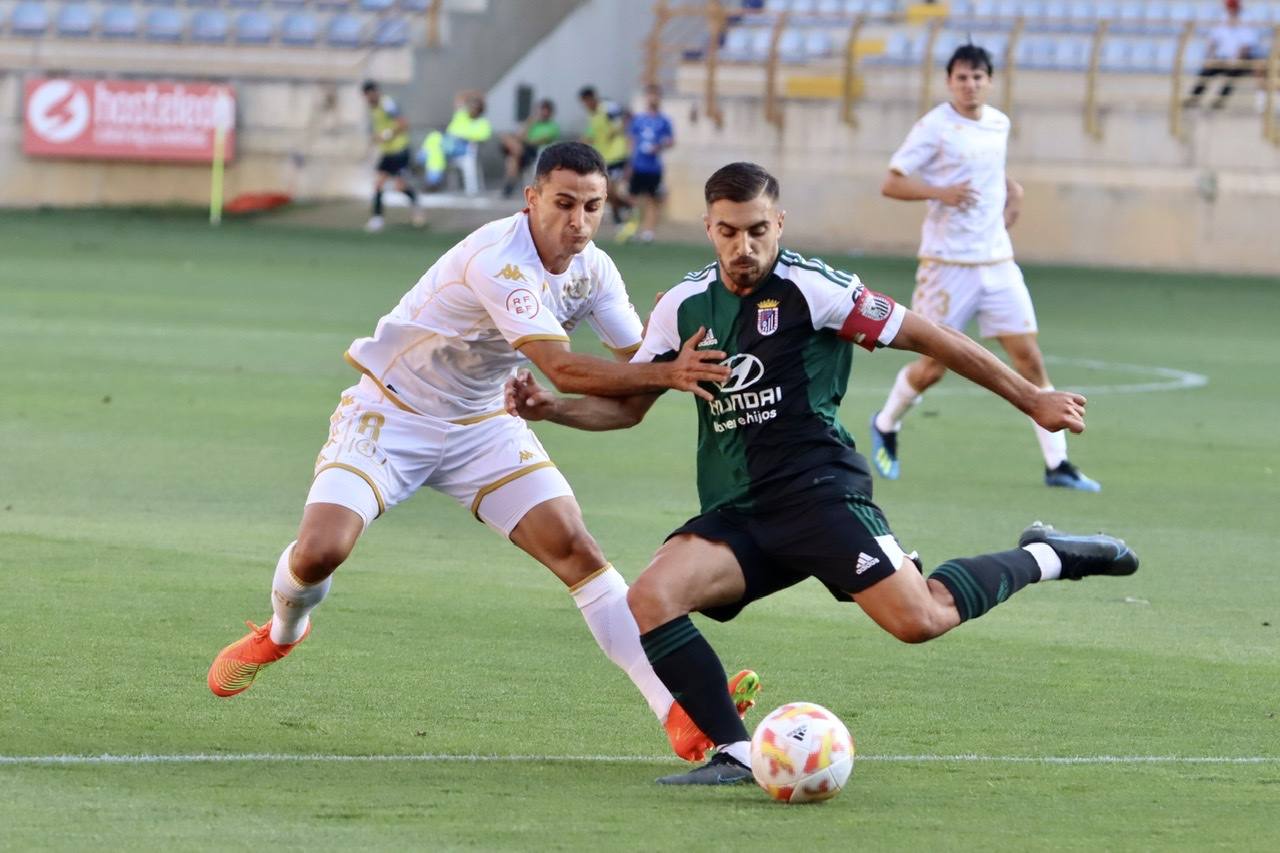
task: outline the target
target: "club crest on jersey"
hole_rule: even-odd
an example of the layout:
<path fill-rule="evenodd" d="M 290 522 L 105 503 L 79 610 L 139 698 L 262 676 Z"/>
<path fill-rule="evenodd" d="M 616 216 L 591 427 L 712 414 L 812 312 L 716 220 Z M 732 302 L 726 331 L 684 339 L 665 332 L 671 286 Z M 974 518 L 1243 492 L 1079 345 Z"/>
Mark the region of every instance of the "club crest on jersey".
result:
<path fill-rule="evenodd" d="M 562 298 L 566 300 L 577 300 L 586 299 L 591 293 L 594 286 L 590 277 L 585 276 L 581 277 L 574 277 L 564 284 L 562 288 Z"/>
<path fill-rule="evenodd" d="M 776 332 L 779 326 L 779 301 L 772 299 L 767 299 L 757 303 L 757 331 L 764 336 L 769 336 Z"/>

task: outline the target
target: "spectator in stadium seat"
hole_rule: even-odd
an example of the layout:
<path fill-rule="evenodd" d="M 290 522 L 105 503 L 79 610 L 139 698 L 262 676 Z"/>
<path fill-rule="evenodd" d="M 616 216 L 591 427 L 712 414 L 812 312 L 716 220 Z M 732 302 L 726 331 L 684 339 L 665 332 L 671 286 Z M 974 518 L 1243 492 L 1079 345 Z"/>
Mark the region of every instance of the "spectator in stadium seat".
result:
<path fill-rule="evenodd" d="M 664 196 L 662 152 L 674 145 L 673 127 L 669 117 L 661 111 L 662 88 L 654 83 L 645 87 L 646 110 L 633 117 L 628 124 L 629 158 L 627 170 L 629 174 L 628 191 L 632 200 L 639 204 L 642 213 L 638 220 L 634 215 L 619 233 L 619 239 L 626 240 L 639 228 L 638 239 L 644 243 L 652 242 Z"/>
<path fill-rule="evenodd" d="M 464 90 L 455 97 L 455 113 L 443 132 L 435 131 L 428 133 L 422 145 L 422 154 L 428 186 L 434 189 L 442 185 L 446 169 L 450 165 L 458 164 L 463 172 L 464 190 L 469 194 L 475 194 L 481 187 L 478 156 L 480 145 L 492 137 L 491 123 L 484 115 L 486 106 L 483 94 L 476 90 Z"/>
<path fill-rule="evenodd" d="M 416 228 L 425 224 L 424 212 L 417 207 L 417 196 L 411 184 L 407 173 L 410 166 L 410 139 L 407 121 L 401 114 L 396 102 L 388 95 L 383 94 L 375 81 L 370 80 L 363 83 L 362 90 L 369 108 L 374 143 L 379 149 L 379 159 L 376 166 L 371 217 L 364 228 L 372 234 L 384 228 L 383 205 L 383 190 L 389 181 L 394 182 L 395 188 L 407 196 L 413 211 L 412 220 Z"/>
<path fill-rule="evenodd" d="M 535 162 L 540 149 L 558 140 L 561 130 L 554 117 L 555 107 L 553 100 L 544 99 L 539 101 L 534 112 L 527 117 L 518 132 L 503 134 L 500 138 L 505 154 L 505 181 L 502 195 L 507 198 L 513 195 L 522 172 Z"/>
<path fill-rule="evenodd" d="M 1213 76 L 1226 77 L 1218 95 L 1211 104 L 1212 109 L 1222 109 L 1234 89 L 1234 79 L 1251 73 L 1247 62 L 1260 56 L 1259 36 L 1257 30 L 1241 21 L 1241 0 L 1225 0 L 1224 5 L 1228 20 L 1214 26 L 1209 33 L 1209 49 L 1205 66 L 1201 69 L 1196 83 L 1183 106 L 1195 107 L 1208 87 Z"/>
<path fill-rule="evenodd" d="M 623 189 L 627 164 L 628 146 L 626 131 L 625 112 L 621 106 L 611 101 L 602 100 L 592 85 L 581 88 L 578 94 L 579 100 L 588 115 L 588 126 L 581 140 L 595 148 L 605 160 L 609 171 L 609 201 L 614 224 L 621 226 L 626 220 L 633 208 Z"/>

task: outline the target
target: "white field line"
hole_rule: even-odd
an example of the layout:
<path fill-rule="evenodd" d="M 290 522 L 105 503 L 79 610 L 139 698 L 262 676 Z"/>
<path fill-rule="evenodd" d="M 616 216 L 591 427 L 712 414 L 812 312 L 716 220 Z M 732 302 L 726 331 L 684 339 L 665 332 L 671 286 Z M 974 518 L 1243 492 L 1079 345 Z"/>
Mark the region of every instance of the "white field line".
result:
<path fill-rule="evenodd" d="M 1198 373 L 1167 367 L 1142 365 L 1096 360 L 1045 355 L 1044 360 L 1047 364 L 1080 367 L 1088 370 L 1107 371 L 1133 375 L 1137 379 L 1151 380 L 1125 383 L 1086 385 L 1058 385 L 1059 389 L 1073 391 L 1087 395 L 1149 393 L 1199 388 L 1209 384 L 1209 377 Z M 948 383 L 931 389 L 927 392 L 929 396 L 961 396 L 987 394 L 985 390 L 960 380 L 953 380 Z M 863 394 L 883 394 L 883 389 L 868 388 L 863 384 L 852 389 L 852 393 Z"/>
<path fill-rule="evenodd" d="M 377 754 L 365 755 L 254 753 L 194 753 L 190 754 L 134 754 L 0 756 L 0 766 L 131 765 L 160 764 L 273 763 L 305 762 L 322 763 L 388 763 L 411 762 L 504 763 L 634 763 L 651 764 L 670 763 L 671 756 L 416 754 Z M 982 763 L 1072 765 L 1138 765 L 1161 764 L 1218 765 L 1261 765 L 1280 764 L 1280 756 L 1182 756 L 1174 755 L 1010 756 L 966 754 L 948 755 L 922 754 L 918 755 L 858 755 L 855 760 L 863 762 L 904 763 Z"/>

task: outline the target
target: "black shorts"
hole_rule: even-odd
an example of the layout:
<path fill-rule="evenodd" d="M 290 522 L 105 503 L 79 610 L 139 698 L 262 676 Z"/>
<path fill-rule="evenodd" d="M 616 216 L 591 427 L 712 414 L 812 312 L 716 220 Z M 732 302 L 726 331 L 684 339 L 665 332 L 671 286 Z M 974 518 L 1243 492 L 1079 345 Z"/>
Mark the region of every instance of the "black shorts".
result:
<path fill-rule="evenodd" d="M 629 194 L 633 196 L 650 196 L 659 199 L 663 194 L 662 180 L 663 176 L 662 172 L 632 172 L 629 184 Z"/>
<path fill-rule="evenodd" d="M 376 172 L 383 173 L 393 176 L 397 176 L 409 167 L 410 159 L 410 153 L 408 149 L 399 152 L 382 155 L 376 166 Z"/>
<path fill-rule="evenodd" d="M 905 556 L 880 509 L 865 495 L 844 490 L 829 490 L 777 511 L 746 513 L 729 510 L 715 510 L 692 519 L 667 537 L 688 533 L 729 545 L 741 567 L 747 588 L 739 602 L 701 610 L 704 615 L 721 622 L 731 620 L 748 604 L 814 576 L 824 584 L 839 601 L 852 602 L 852 595 L 895 573 Z"/>
<path fill-rule="evenodd" d="M 624 177 L 628 161 L 627 159 L 620 160 L 608 163 L 606 167 L 609 181 L 621 181 Z"/>
<path fill-rule="evenodd" d="M 535 162 L 540 151 L 540 147 L 526 141 L 521 141 L 522 146 L 519 163 L 520 170 L 524 170 Z"/>

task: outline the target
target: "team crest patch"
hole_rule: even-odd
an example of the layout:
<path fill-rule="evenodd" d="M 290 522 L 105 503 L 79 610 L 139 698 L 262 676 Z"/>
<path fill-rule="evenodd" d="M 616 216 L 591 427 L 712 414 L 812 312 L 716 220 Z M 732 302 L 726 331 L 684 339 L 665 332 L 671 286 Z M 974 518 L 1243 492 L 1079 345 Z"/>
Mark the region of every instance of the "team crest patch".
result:
<path fill-rule="evenodd" d="M 864 291 L 863 295 L 858 301 L 857 308 L 860 314 L 870 320 L 876 322 L 886 319 L 892 311 L 892 303 L 885 297 L 879 294 Z"/>
<path fill-rule="evenodd" d="M 574 277 L 564 284 L 562 290 L 562 297 L 565 301 L 586 299 L 591 293 L 593 289 L 593 283 L 591 277 Z"/>
<path fill-rule="evenodd" d="M 771 299 L 767 299 L 757 303 L 757 331 L 764 336 L 769 336 L 776 332 L 779 326 L 779 301 Z"/>
<path fill-rule="evenodd" d="M 531 291 L 523 288 L 519 288 L 510 292 L 507 297 L 506 306 L 509 313 L 521 319 L 533 319 L 539 312 L 541 303 Z"/>

